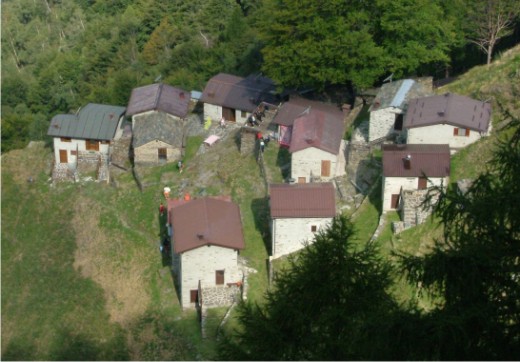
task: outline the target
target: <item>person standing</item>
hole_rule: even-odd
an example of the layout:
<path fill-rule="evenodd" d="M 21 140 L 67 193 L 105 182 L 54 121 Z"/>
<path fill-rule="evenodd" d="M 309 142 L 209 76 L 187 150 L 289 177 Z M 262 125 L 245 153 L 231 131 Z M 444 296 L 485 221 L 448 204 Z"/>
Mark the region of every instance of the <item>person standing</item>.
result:
<path fill-rule="evenodd" d="M 260 141 L 260 149 L 262 153 L 264 152 L 265 144 L 262 138 Z"/>
<path fill-rule="evenodd" d="M 165 207 L 163 203 L 161 201 L 159 208 L 160 215 L 163 216 L 165 211 Z"/>

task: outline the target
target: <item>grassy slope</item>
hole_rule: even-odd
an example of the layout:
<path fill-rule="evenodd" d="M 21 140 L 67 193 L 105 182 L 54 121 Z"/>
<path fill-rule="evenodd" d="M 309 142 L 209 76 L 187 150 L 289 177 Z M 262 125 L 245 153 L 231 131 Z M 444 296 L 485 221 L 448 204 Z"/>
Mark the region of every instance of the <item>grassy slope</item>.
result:
<path fill-rule="evenodd" d="M 251 275 L 249 299 L 260 300 L 267 285 L 266 264 L 267 253 L 261 231 L 266 225 L 268 210 L 263 183 L 259 182 L 259 169 L 253 157 L 240 155 L 233 139 L 229 138 L 208 150 L 205 155 L 193 155 L 202 140 L 197 138 L 187 153 L 185 173 L 179 174 L 174 164 L 149 170 L 143 178 L 144 183 L 152 185 L 140 193 L 130 173 L 117 176 L 118 188 L 93 183 L 48 185 L 48 165 L 52 157 L 50 149 L 37 148 L 13 151 L 2 157 L 2 359 L 126 359 L 143 360 L 208 359 L 214 356 L 217 320 L 226 310 L 217 311 L 208 325 L 208 339 L 202 340 L 195 311 L 181 312 L 169 267 L 158 251 L 160 227 L 157 212 L 164 184 L 170 185 L 174 196 L 189 192 L 193 195 L 229 194 L 240 204 L 247 248 L 241 253 L 258 272 Z M 267 152 L 274 161 L 278 150 L 268 146 Z M 37 174 L 37 180 L 30 185 L 26 179 Z M 272 172 L 280 172 L 274 166 Z"/>

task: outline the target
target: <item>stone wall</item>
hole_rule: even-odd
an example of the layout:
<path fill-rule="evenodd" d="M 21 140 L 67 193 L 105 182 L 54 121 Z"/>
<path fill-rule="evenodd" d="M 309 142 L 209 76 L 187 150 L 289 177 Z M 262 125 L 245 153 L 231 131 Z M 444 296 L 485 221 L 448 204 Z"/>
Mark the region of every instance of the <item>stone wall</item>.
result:
<path fill-rule="evenodd" d="M 426 200 L 429 190 L 404 190 L 401 195 L 402 196 L 402 200 L 400 213 L 402 222 L 393 224 L 394 233 L 398 233 L 408 228 L 424 223 L 427 218 L 431 215 L 433 206 L 431 206 L 438 201 L 439 193 L 434 191 L 430 191 L 432 197 L 430 205 L 423 205 L 423 202 Z"/>
<path fill-rule="evenodd" d="M 226 285 L 220 286 L 207 287 L 202 285 L 200 289 L 199 302 L 202 308 L 216 307 L 221 306 L 226 306 L 230 305 L 234 302 L 238 302 L 240 298 L 241 291 L 239 286 L 233 284 L 229 286 Z"/>
<path fill-rule="evenodd" d="M 161 148 L 167 148 L 167 157 L 166 162 L 175 162 L 181 158 L 181 148 L 175 148 L 168 144 L 161 141 L 157 140 L 153 141 L 134 149 L 134 163 L 151 164 L 159 164 L 158 149 Z"/>

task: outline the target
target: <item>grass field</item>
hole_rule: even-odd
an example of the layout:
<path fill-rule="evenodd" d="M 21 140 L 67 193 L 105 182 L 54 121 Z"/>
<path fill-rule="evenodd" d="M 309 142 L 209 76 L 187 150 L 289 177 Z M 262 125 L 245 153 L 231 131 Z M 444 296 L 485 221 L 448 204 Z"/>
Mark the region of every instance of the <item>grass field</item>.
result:
<path fill-rule="evenodd" d="M 117 188 L 92 182 L 51 186 L 48 180 L 51 150 L 39 147 L 14 151 L 2 157 L 2 359 L 87 360 L 177 360 L 210 359 L 215 357 L 216 330 L 225 311 L 211 313 L 207 327 L 208 337 L 203 340 L 195 311 L 181 311 L 167 260 L 163 260 L 159 250 L 159 232 L 158 205 L 163 200 L 162 191 L 163 184 L 171 185 L 174 195 L 189 192 L 193 195 L 229 194 L 240 205 L 247 245 L 242 255 L 257 272 L 251 275 L 249 299 L 260 300 L 267 285 L 265 233 L 268 212 L 263 183 L 259 182 L 259 168 L 253 156 L 241 156 L 232 138 L 218 144 L 202 155 L 195 154 L 203 139 L 195 138 L 189 141 L 185 156 L 186 168 L 181 175 L 174 164 L 148 170 L 143 176 L 144 183 L 152 185 L 140 192 L 130 173 L 117 176 Z M 232 162 L 219 162 L 223 153 L 232 158 Z M 267 150 L 276 158 L 276 149 L 272 147 Z M 35 183 L 26 182 L 29 176 L 35 177 Z"/>

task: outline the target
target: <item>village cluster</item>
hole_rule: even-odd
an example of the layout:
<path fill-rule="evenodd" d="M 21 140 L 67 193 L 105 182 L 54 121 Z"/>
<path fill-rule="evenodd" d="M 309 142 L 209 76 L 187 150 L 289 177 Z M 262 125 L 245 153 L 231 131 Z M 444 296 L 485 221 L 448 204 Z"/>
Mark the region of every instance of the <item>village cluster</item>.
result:
<path fill-rule="evenodd" d="M 455 94 L 434 95 L 431 84 L 411 79 L 385 83 L 371 102 L 368 132 L 361 140 L 344 140 L 349 114 L 353 113 L 353 107 L 306 99 L 299 95 L 277 93 L 275 83 L 263 76 L 252 75 L 246 78 L 220 73 L 209 80 L 203 92 L 188 91 L 165 84 L 153 84 L 133 89 L 127 107 L 89 103 L 75 114 L 60 114 L 52 118 L 48 133 L 54 140 L 55 164 L 53 168 L 53 179 L 77 178 L 85 165 L 95 168 L 98 180 L 109 180 L 110 167 L 125 168 L 129 153 L 135 165 L 158 165 L 175 161 L 182 171 L 183 147 L 194 121 L 206 129 L 205 147 L 212 147 L 220 138 L 213 130 L 232 126 L 240 131 L 240 152 L 260 156 L 268 141 L 287 148 L 291 156 L 289 177 L 286 183 L 269 184 L 271 246 L 270 257 L 274 259 L 299 251 L 321 230 L 327 227 L 337 213 L 334 179 L 346 174 L 350 144 L 362 142 L 382 149 L 382 211 L 399 210 L 402 221 L 397 227 L 405 228 L 421 223 L 428 213 L 420 205 L 429 187 L 449 184 L 451 154 L 489 134 L 491 127 L 491 108 L 489 103 Z M 239 206 L 228 196 L 174 199 L 167 194 L 164 210 L 171 249 L 172 267 L 178 279 L 180 302 L 183 308 L 206 307 L 231 304 L 247 282 L 239 262 L 239 251 L 246 247 Z M 203 108 L 203 119 L 190 117 L 198 106 Z"/>

